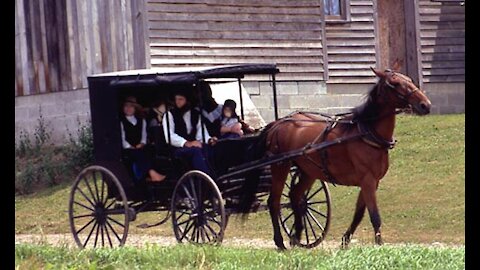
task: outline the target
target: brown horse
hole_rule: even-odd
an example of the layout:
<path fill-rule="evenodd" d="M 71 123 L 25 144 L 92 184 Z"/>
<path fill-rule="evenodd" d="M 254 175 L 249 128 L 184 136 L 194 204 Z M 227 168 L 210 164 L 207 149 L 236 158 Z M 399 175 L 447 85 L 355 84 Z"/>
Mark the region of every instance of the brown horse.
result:
<path fill-rule="evenodd" d="M 301 175 L 299 182 L 292 189 L 290 193 L 290 199 L 295 219 L 294 237 L 290 239 L 292 244 L 297 244 L 304 226 L 302 219 L 305 210 L 302 206 L 302 201 L 306 190 L 310 188 L 316 179 L 346 186 L 359 186 L 361 190 L 358 196 L 356 207 L 352 223 L 343 236 L 342 241 L 342 246 L 347 247 L 367 208 L 374 231 L 376 244 L 383 244 L 380 231 L 381 221 L 377 204 L 376 193 L 380 179 L 386 174 L 389 165 L 388 154 L 388 149 L 393 147 L 393 135 L 397 110 L 409 107 L 418 115 L 427 115 L 430 111 L 431 103 L 424 93 L 413 82 L 409 77 L 389 69 L 383 71 L 372 69 L 379 78 L 379 82 L 369 91 L 366 101 L 344 117 L 342 121 L 326 121 L 313 114 L 305 113 L 295 113 L 269 124 L 263 131 L 263 144 L 266 153 L 278 155 L 293 150 L 302 148 L 309 144 L 352 136 L 354 139 L 328 147 L 322 151 L 315 151 L 286 162 L 276 163 L 271 166 L 272 178 L 271 192 L 268 202 L 273 228 L 275 245 L 281 249 L 285 249 L 279 223 L 280 205 L 281 195 L 291 167 L 294 163 L 299 168 Z M 397 62 L 393 68 L 398 71 Z"/>

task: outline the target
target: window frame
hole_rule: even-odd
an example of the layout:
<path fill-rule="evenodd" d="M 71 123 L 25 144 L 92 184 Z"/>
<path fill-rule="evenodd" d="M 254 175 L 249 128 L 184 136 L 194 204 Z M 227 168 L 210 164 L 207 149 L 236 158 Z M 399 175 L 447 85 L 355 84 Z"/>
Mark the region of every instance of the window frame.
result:
<path fill-rule="evenodd" d="M 340 15 L 331 15 L 325 14 L 325 19 L 326 23 L 347 23 L 351 21 L 350 8 L 350 0 L 337 0 L 340 1 Z M 324 4 L 325 6 L 325 0 L 320 0 L 322 1 L 322 5 L 323 11 L 323 13 L 325 9 Z"/>

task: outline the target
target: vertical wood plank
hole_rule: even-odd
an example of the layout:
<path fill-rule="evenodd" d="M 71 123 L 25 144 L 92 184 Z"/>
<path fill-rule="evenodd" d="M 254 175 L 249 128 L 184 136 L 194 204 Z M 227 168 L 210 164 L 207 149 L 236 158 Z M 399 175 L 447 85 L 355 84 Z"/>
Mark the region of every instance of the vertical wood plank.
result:
<path fill-rule="evenodd" d="M 91 28 L 93 45 L 92 56 L 94 60 L 94 74 L 97 73 L 101 73 L 102 71 L 101 47 L 100 42 L 99 18 L 99 16 L 98 4 L 102 1 L 93 0 L 95 1 L 91 1 L 92 5 L 92 21 Z"/>
<path fill-rule="evenodd" d="M 108 72 L 112 71 L 111 56 L 110 58 L 111 53 L 109 49 L 111 41 L 110 36 L 110 18 L 109 1 L 102 1 L 99 4 L 99 15 L 100 13 L 99 22 L 101 51 L 102 67 L 103 72 Z"/>
<path fill-rule="evenodd" d="M 83 25 L 85 33 L 86 50 L 85 52 L 87 56 L 87 63 L 86 61 L 87 70 L 85 74 L 87 76 L 94 74 L 94 54 L 93 35 L 91 27 L 93 19 L 92 18 L 92 5 L 91 1 L 85 1 L 86 2 L 84 5 L 85 10 L 83 10 L 82 15 L 84 18 L 84 25 Z"/>
<path fill-rule="evenodd" d="M 118 29 L 117 28 L 117 24 L 115 18 L 119 15 L 115 12 L 117 11 L 116 6 L 117 0 L 108 0 L 109 4 L 109 12 L 112 16 L 109 20 L 111 21 L 110 26 L 108 29 L 108 32 L 110 40 L 110 51 L 109 53 L 110 61 L 112 65 L 112 71 L 118 70 L 118 63 L 117 46 L 116 37 Z"/>
<path fill-rule="evenodd" d="M 373 0 L 373 9 L 374 27 L 375 47 L 375 60 L 376 58 L 375 68 L 380 68 L 381 59 L 380 46 L 379 34 L 378 27 L 379 21 L 378 17 L 378 13 L 377 0 Z"/>
<path fill-rule="evenodd" d="M 27 46 L 27 42 L 25 24 L 25 11 L 24 7 L 25 5 L 24 0 L 18 0 L 18 10 L 16 23 L 18 23 L 20 36 L 19 34 L 21 58 L 22 64 L 21 62 L 22 68 L 22 81 L 23 91 L 22 95 L 28 95 L 30 92 L 30 88 L 28 80 L 28 65 Z"/>
<path fill-rule="evenodd" d="M 45 88 L 45 92 L 50 92 L 51 90 L 51 80 L 49 72 L 50 68 L 49 69 L 47 41 L 46 28 L 45 20 L 46 20 L 44 7 L 45 9 L 45 1 L 48 1 L 46 0 L 40 0 L 39 3 L 40 28 L 41 34 L 42 50 L 43 64 L 42 62 L 44 72 Z"/>
<path fill-rule="evenodd" d="M 32 94 L 37 93 L 38 89 L 37 90 L 35 86 L 34 75 L 35 73 L 33 65 L 33 53 L 32 42 L 33 44 L 32 37 L 32 11 L 31 4 L 32 0 L 24 0 L 24 10 L 25 26 L 26 48 L 26 52 L 25 56 L 26 58 L 27 68 L 25 69 L 28 80 L 29 90 L 28 94 Z"/>
<path fill-rule="evenodd" d="M 72 89 L 76 89 L 79 85 L 78 70 L 78 64 L 77 58 L 78 52 L 76 49 L 77 37 L 75 34 L 74 26 L 75 28 L 75 22 L 74 5 L 72 5 L 72 0 L 67 0 L 66 5 L 66 15 L 67 19 L 68 37 L 69 55 L 70 61 L 71 77 Z"/>
<path fill-rule="evenodd" d="M 142 43 L 143 49 L 142 47 L 145 57 L 144 62 L 144 68 L 151 68 L 150 43 L 150 36 L 148 22 L 149 18 L 148 17 L 147 4 L 147 0 L 141 0 L 143 1 L 139 1 L 139 6 L 140 4 L 139 10 L 141 13 L 141 20 L 143 24 L 142 26 L 143 32 Z"/>
<path fill-rule="evenodd" d="M 320 6 L 320 10 L 321 28 L 322 28 L 321 33 L 322 54 L 323 58 L 323 62 L 322 66 L 323 70 L 323 81 L 327 81 L 329 77 L 329 73 L 328 71 L 329 67 L 328 62 L 328 57 L 326 31 L 326 26 L 324 5 L 324 1 L 319 1 L 321 2 Z"/>
<path fill-rule="evenodd" d="M 140 1 L 131 1 L 128 3 L 131 7 L 131 12 L 130 17 L 132 18 L 132 22 L 131 27 L 133 35 L 132 38 L 134 39 L 132 40 L 133 52 L 134 68 L 140 68 L 141 64 L 141 59 L 143 56 L 141 52 L 142 51 L 139 51 L 140 38 L 142 37 L 141 27 L 139 27 L 138 18 L 141 15 L 138 9 L 138 3 L 142 2 Z"/>
<path fill-rule="evenodd" d="M 23 64 L 21 51 L 22 49 L 22 35 L 20 19 L 23 17 L 19 15 L 19 6 L 23 4 L 21 0 L 16 0 L 15 3 L 15 71 L 16 89 L 15 96 L 22 96 L 24 91 L 23 86 L 24 85 L 23 78 L 23 72 L 22 68 Z"/>
<path fill-rule="evenodd" d="M 125 53 L 126 54 L 127 62 L 127 69 L 134 69 L 133 48 L 133 43 L 132 22 L 132 14 L 131 9 L 130 0 L 125 0 L 123 1 L 124 5 L 124 22 L 126 33 L 125 40 L 127 49 Z"/>
<path fill-rule="evenodd" d="M 57 26 L 58 35 L 59 39 L 59 47 L 60 69 L 60 78 L 62 87 L 60 91 L 64 91 L 72 89 L 71 76 L 70 56 L 68 38 L 68 29 L 66 13 L 66 0 L 58 0 L 57 12 L 59 19 L 59 23 Z"/>
<path fill-rule="evenodd" d="M 79 76 L 81 76 L 81 88 L 86 88 L 88 85 L 87 79 L 86 77 L 88 73 L 88 59 L 89 55 L 88 50 L 88 41 L 85 29 L 86 17 L 85 19 L 86 5 L 86 1 L 81 1 L 73 0 L 76 7 L 77 15 L 76 17 L 77 21 L 78 40 L 79 48 L 80 63 L 79 67 L 81 67 Z"/>
<path fill-rule="evenodd" d="M 39 5 L 39 1 L 30 1 L 30 12 L 31 32 L 32 40 L 31 38 L 32 59 L 33 75 L 33 83 L 35 88 L 35 92 L 38 93 L 45 92 L 45 83 L 43 79 L 39 79 L 44 76 L 42 61 L 43 63 L 42 54 L 41 27 L 40 22 Z"/>
<path fill-rule="evenodd" d="M 115 30 L 116 35 L 115 40 L 112 42 L 115 42 L 117 46 L 116 45 L 117 50 L 116 51 L 118 63 L 117 61 L 117 70 L 125 70 L 126 68 L 126 64 L 125 53 L 126 51 L 124 31 L 123 16 L 122 2 L 123 1 L 119 0 L 114 2 L 116 15 L 115 17 L 116 31 Z"/>
<path fill-rule="evenodd" d="M 59 50 L 57 33 L 56 28 L 57 24 L 58 24 L 57 20 L 56 7 L 56 1 L 50 1 L 48 0 L 44 2 L 45 20 L 45 24 L 47 45 L 49 69 L 49 75 L 51 79 L 51 86 L 50 91 L 52 92 L 59 91 L 60 86 L 59 81 L 59 74 L 58 69 L 60 65 L 59 62 L 59 58 L 58 54 Z"/>
<path fill-rule="evenodd" d="M 419 25 L 418 4 L 418 0 L 404 0 L 405 24 L 406 51 L 406 69 L 407 73 L 414 81 L 418 83 L 421 89 L 423 82 L 421 74 L 421 54 L 418 53 L 421 49 L 420 42 L 420 37 L 419 33 L 420 29 Z"/>

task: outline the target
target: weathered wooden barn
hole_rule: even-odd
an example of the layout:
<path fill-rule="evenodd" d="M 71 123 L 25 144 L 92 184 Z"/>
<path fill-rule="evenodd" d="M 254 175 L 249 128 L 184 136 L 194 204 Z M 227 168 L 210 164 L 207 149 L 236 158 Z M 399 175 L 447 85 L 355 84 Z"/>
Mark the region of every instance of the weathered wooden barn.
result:
<path fill-rule="evenodd" d="M 88 96 L 86 92 L 86 75 L 117 70 L 157 67 L 198 66 L 245 63 L 276 63 L 282 72 L 279 76 L 279 104 L 281 115 L 297 109 L 312 109 L 328 111 L 344 110 L 359 103 L 360 97 L 376 80 L 369 67 L 387 68 L 397 58 L 404 61 L 403 71 L 414 79 L 432 98 L 434 113 L 464 112 L 465 50 L 465 1 L 449 0 L 292 0 L 103 0 L 82 1 L 74 0 L 16 0 L 15 10 L 16 26 L 16 122 L 21 126 L 28 126 L 38 114 L 38 105 L 42 103 L 42 113 L 54 119 L 65 119 L 88 114 Z M 244 84 L 254 102 L 268 121 L 271 116 L 271 99 L 263 86 L 268 83 L 252 79 Z"/>

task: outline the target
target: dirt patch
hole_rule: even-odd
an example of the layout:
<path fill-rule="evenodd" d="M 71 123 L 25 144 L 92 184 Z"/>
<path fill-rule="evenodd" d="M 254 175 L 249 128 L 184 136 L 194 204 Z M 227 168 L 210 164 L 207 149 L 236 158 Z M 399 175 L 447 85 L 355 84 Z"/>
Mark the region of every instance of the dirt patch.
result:
<path fill-rule="evenodd" d="M 71 247 L 76 247 L 73 237 L 69 234 L 48 234 L 44 235 L 32 234 L 15 234 L 15 244 L 25 243 L 36 244 L 47 244 L 56 246 Z M 162 246 L 169 246 L 177 244 L 176 238 L 172 237 L 158 236 L 135 234 L 128 236 L 126 246 L 141 247 L 150 244 L 156 244 Z M 232 237 L 234 238 L 224 239 L 222 246 L 233 247 L 267 248 L 274 249 L 276 248 L 273 242 L 274 241 L 262 239 L 247 239 Z M 336 249 L 340 247 L 340 241 L 325 241 L 315 248 L 330 249 Z M 414 244 L 416 245 L 428 247 L 464 247 L 464 245 L 455 245 L 437 242 L 427 244 Z M 362 246 L 368 246 L 373 244 L 366 244 L 358 242 L 359 241 L 353 238 L 351 245 L 352 247 L 361 245 Z M 388 243 L 385 245 L 394 246 L 400 246 L 407 245 L 407 243 Z M 288 248 L 288 242 L 284 243 Z"/>

